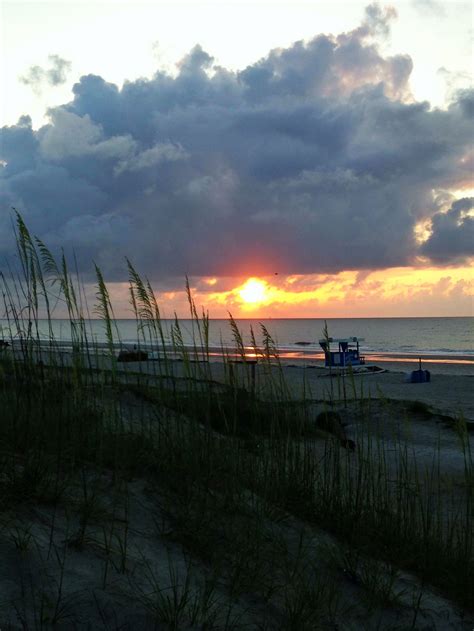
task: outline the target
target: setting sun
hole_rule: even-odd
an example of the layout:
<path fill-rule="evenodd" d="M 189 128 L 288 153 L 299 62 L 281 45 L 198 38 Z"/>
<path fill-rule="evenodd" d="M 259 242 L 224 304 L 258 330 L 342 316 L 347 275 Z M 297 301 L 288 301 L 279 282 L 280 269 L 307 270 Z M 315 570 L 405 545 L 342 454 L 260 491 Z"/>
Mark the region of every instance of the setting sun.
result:
<path fill-rule="evenodd" d="M 267 284 L 263 281 L 253 278 L 249 278 L 246 282 L 242 287 L 239 293 L 240 296 L 245 303 L 252 304 L 257 304 L 262 302 L 265 300 L 267 291 Z"/>

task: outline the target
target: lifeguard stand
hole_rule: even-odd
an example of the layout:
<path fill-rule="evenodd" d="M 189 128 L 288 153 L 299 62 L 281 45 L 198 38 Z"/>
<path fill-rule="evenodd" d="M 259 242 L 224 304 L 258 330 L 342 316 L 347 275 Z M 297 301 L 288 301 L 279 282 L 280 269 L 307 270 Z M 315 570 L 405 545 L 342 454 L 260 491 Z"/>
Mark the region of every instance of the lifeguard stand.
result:
<path fill-rule="evenodd" d="M 332 367 L 343 368 L 349 366 L 365 365 L 365 358 L 360 355 L 359 343 L 366 340 L 363 338 L 354 337 L 344 338 L 331 338 L 319 340 L 319 343 L 325 354 L 325 367 Z M 332 344 L 338 344 L 338 350 L 334 350 L 334 347 L 331 347 Z"/>

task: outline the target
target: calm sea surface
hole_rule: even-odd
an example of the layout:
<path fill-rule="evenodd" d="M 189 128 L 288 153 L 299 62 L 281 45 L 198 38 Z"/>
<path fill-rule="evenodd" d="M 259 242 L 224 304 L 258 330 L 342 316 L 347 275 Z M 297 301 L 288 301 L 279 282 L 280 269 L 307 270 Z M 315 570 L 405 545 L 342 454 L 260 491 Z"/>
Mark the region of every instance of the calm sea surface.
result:
<path fill-rule="evenodd" d="M 421 354 L 452 356 L 468 355 L 474 357 L 474 318 L 470 317 L 438 318 L 375 318 L 327 319 L 330 337 L 358 336 L 366 339 L 360 346 L 364 353 L 416 355 Z M 264 324 L 274 339 L 278 347 L 287 358 L 309 358 L 320 354 L 318 340 L 323 337 L 324 319 L 278 319 L 256 320 L 236 320 L 246 344 L 250 344 L 250 327 L 253 327 L 258 343 L 262 338 L 260 323 Z M 233 346 L 232 332 L 227 320 L 210 320 L 210 346 L 217 348 Z M 138 341 L 137 329 L 135 320 L 117 320 L 116 323 L 121 343 L 131 346 Z M 56 340 L 67 343 L 71 337 L 69 320 L 53 320 L 53 329 Z M 101 343 L 106 341 L 104 324 L 98 320 L 89 320 L 88 324 L 91 340 Z M 191 321 L 182 319 L 180 323 L 185 343 L 192 343 L 193 327 Z M 10 338 L 10 332 L 6 320 L 0 320 L 0 338 Z M 40 321 L 40 334 L 46 341 L 48 337 L 47 322 Z M 165 330 L 169 332 L 171 321 L 164 321 Z"/>

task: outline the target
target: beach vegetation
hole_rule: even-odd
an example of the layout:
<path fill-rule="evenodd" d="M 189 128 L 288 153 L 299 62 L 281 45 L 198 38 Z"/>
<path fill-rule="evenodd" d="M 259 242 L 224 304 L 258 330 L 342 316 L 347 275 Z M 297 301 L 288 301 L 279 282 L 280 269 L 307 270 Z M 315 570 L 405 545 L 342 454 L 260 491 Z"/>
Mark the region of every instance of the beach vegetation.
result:
<path fill-rule="evenodd" d="M 119 364 L 115 358 L 123 347 L 106 281 L 96 265 L 96 305 L 88 305 L 77 273 L 72 273 L 64 255 L 58 259 L 29 232 L 19 213 L 16 217 L 19 271 L 0 274 L 6 328 L 1 334 L 11 346 L 0 349 L 0 521 L 4 537 L 0 548 L 5 572 L 16 572 L 17 581 L 6 581 L 0 605 L 0 619 L 6 628 L 19 620 L 24 628 L 49 628 L 61 622 L 80 628 L 93 619 L 99 628 L 220 629 L 445 628 L 446 614 L 454 624 L 468 624 L 474 600 L 473 515 L 473 461 L 466 421 L 459 417 L 454 425 L 464 464 L 463 479 L 447 486 L 441 448 L 433 452 L 430 468 L 420 461 L 409 439 L 399 434 L 389 443 L 378 431 L 381 416 L 393 414 L 390 400 L 367 398 L 353 375 L 337 385 L 331 377 L 326 401 L 313 400 L 309 384 L 304 385 L 304 398 L 289 387 L 276 344 L 266 327 L 251 332 L 250 350 L 234 318 L 228 317 L 236 352 L 223 348 L 217 378 L 210 358 L 209 313 L 199 313 L 186 279 L 193 343 L 185 343 L 180 320 L 164 323 L 151 283 L 128 262 L 130 304 L 136 324 L 137 348 L 145 350 L 153 360 Z M 67 306 L 70 347 L 55 338 L 53 322 L 57 302 Z M 103 322 L 105 343 L 99 345 L 88 328 L 91 312 Z M 429 407 L 415 400 L 405 414 L 431 415 Z M 344 421 L 350 413 L 358 421 L 349 435 Z M 22 555 L 21 576 L 11 552 Z"/>

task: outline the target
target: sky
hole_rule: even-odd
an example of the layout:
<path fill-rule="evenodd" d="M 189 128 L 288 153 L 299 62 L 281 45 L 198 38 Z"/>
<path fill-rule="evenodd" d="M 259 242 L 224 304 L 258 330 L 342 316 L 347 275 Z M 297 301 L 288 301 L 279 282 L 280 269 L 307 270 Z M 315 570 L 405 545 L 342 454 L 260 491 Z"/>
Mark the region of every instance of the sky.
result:
<path fill-rule="evenodd" d="M 247 2 L 24 2 L 17 0 L 1 4 L 0 91 L 0 270 L 15 262 L 11 207 L 19 209 L 31 231 L 56 252 L 74 256 L 88 294 L 94 295 L 93 262 L 101 267 L 120 317 L 130 316 L 125 256 L 152 282 L 165 315 L 186 315 L 185 279 L 188 275 L 197 304 L 209 309 L 211 317 L 224 317 L 229 310 L 237 317 L 354 317 L 472 315 L 474 238 L 474 92 L 472 86 L 473 20 L 471 3 L 409 0 L 387 4 L 355 2 Z"/>

